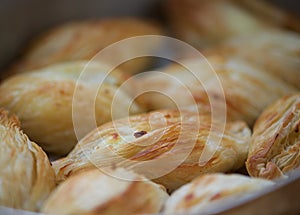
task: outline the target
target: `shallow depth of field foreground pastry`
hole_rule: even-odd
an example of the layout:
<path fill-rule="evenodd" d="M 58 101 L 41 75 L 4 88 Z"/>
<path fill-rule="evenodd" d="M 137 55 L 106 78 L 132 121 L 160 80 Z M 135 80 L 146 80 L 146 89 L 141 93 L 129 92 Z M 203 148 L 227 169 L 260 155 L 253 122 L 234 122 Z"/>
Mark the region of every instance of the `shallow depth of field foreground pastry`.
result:
<path fill-rule="evenodd" d="M 252 178 L 241 175 L 235 174 L 231 174 L 227 175 L 218 173 L 220 174 L 209 174 L 201 176 L 195 179 L 190 183 L 183 186 L 174 192 L 167 201 L 164 209 L 165 213 L 170 215 L 177 214 L 195 214 L 199 213 L 204 214 L 210 214 L 222 205 L 226 205 L 226 202 L 231 203 L 239 198 L 252 195 L 256 192 L 274 184 L 273 182 L 261 179 Z"/>
<path fill-rule="evenodd" d="M 116 70 L 108 76 L 105 74 L 109 71 L 106 65 L 98 62 L 93 62 L 79 61 L 54 65 L 29 73 L 18 74 L 9 78 L 0 84 L 0 106 L 6 108 L 19 117 L 22 128 L 29 138 L 41 146 L 45 151 L 57 154 L 63 155 L 70 151 L 77 142 L 72 121 L 72 106 L 74 91 L 76 88 L 79 92 L 80 105 L 76 104 L 76 108 L 83 107 L 78 117 L 82 117 L 82 122 L 87 115 L 86 108 L 95 106 L 96 123 L 101 124 L 111 120 L 111 108 L 113 98 L 119 86 L 124 79 L 120 71 Z M 115 117 L 122 117 L 127 115 L 128 111 L 132 113 L 136 113 L 141 111 L 139 107 L 133 103 L 130 110 L 127 110 L 131 103 L 131 97 L 122 91 L 121 98 L 115 101 L 116 107 L 118 107 Z M 83 133 L 88 133 L 87 126 L 83 123 L 80 129 L 83 129 Z M 78 82 L 78 78 L 84 71 L 85 79 Z M 100 79 L 106 77 L 100 86 Z"/>
<path fill-rule="evenodd" d="M 0 205 L 25 210 L 37 211 L 41 206 L 43 202 L 54 188 L 55 186 L 55 174 L 46 155 L 41 148 L 29 140 L 27 136 L 20 130 L 18 119 L 14 116 L 9 117 L 7 112 L 2 109 L 0 111 L 0 148 L 1 146 L 0 155 Z"/>
<path fill-rule="evenodd" d="M 253 130 L 253 134 L 248 157 L 246 164 L 248 171 L 251 176 L 272 179 L 279 177 L 285 174 L 289 171 L 298 168 L 300 165 L 300 155 L 299 151 L 300 145 L 300 93 L 284 97 L 269 106 L 261 115 L 256 122 Z"/>
<path fill-rule="evenodd" d="M 104 173 L 97 169 L 93 169 L 71 177 L 60 185 L 58 187 L 51 195 L 43 207 L 42 212 L 48 214 L 53 214 L 67 215 L 76 214 L 80 215 L 89 214 L 89 215 L 96 214 L 106 215 L 127 214 L 131 214 L 158 213 L 167 199 L 168 195 L 163 187 L 148 180 L 142 176 L 123 169 L 117 169 Z"/>
<path fill-rule="evenodd" d="M 210 115 L 204 115 L 188 111 L 163 110 L 137 115 L 127 118 L 104 124 L 92 132 L 82 139 L 68 156 L 52 163 L 57 175 L 57 180 L 60 181 L 77 172 L 96 166 L 99 168 L 105 168 L 118 165 L 130 168 L 163 185 L 170 191 L 171 191 L 188 182 L 197 176 L 209 172 L 224 172 L 233 171 L 243 166 L 247 155 L 251 132 L 244 121 L 229 122 L 225 126 L 224 122 L 216 121 L 212 122 Z M 205 148 L 207 155 L 212 155 L 207 162 L 199 164 L 200 157 Z M 154 166 L 143 166 L 143 161 L 154 161 Z M 163 171 L 170 166 L 174 168 L 168 172 Z M 162 171 L 164 173 L 157 178 L 153 177 Z"/>

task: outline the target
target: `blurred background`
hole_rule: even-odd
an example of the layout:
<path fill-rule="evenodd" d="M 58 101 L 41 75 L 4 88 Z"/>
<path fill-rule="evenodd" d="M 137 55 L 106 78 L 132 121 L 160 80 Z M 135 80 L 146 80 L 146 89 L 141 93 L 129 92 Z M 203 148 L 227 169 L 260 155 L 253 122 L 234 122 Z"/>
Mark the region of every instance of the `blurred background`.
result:
<path fill-rule="evenodd" d="M 72 20 L 78 20 L 95 17 L 130 16 L 138 16 L 145 17 L 160 18 L 162 0 L 125 0 L 121 1 L 117 0 L 87 0 L 83 1 L 79 0 L 54 0 L 50 1 L 42 0 L 2 0 L 0 4 L 0 27 L 1 31 L 0 38 L 0 46 L 1 50 L 0 55 L 0 69 L 2 69 L 15 57 L 22 46 L 34 35 L 56 24 Z M 271 0 L 276 4 L 281 7 L 296 14 L 300 14 L 300 2 L 295 0 Z"/>

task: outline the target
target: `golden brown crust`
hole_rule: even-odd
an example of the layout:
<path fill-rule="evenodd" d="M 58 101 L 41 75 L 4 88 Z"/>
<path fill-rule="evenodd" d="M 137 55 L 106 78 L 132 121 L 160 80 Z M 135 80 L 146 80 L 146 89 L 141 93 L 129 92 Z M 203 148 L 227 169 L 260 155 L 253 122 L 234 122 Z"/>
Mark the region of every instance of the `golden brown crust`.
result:
<path fill-rule="evenodd" d="M 223 136 L 222 133 L 223 123 L 219 121 L 212 123 L 209 115 L 201 115 L 188 111 L 181 112 L 173 110 L 162 110 L 134 116 L 129 118 L 130 126 L 125 118 L 101 126 L 82 139 L 79 143 L 67 157 L 54 162 L 53 166 L 57 174 L 57 180 L 61 181 L 71 175 L 94 166 L 95 165 L 100 168 L 104 168 L 116 165 L 124 166 L 139 171 L 147 177 L 152 177 L 160 168 L 150 168 L 136 167 L 129 162 L 154 161 L 157 159 L 162 159 L 159 167 L 164 168 L 169 168 L 166 166 L 175 165 L 174 169 L 167 172 L 163 175 L 153 180 L 163 185 L 170 191 L 190 181 L 198 175 L 208 172 L 223 172 L 235 170 L 242 166 L 247 155 L 251 132 L 244 122 L 232 122 L 227 124 Z M 199 159 L 206 146 L 206 153 L 212 155 L 206 163 L 199 165 Z M 217 141 L 213 138 L 220 138 L 220 143 L 218 147 L 212 140 Z M 198 129 L 196 123 L 199 119 L 200 126 Z M 213 142 L 207 143 L 208 139 Z M 183 162 L 177 164 L 178 160 Z M 117 125 L 118 130 L 113 126 Z M 122 161 L 124 158 L 129 160 Z M 126 132 L 123 134 L 118 132 Z"/>
<path fill-rule="evenodd" d="M 219 55 L 211 55 L 204 59 L 187 59 L 183 61 L 185 66 L 192 69 L 192 72 L 181 66 L 172 64 L 160 70 L 171 78 L 163 78 L 159 75 L 149 73 L 136 81 L 133 88 L 138 92 L 143 89 L 154 89 L 160 92 L 164 93 L 173 98 L 176 105 L 180 106 L 197 104 L 200 111 L 209 112 L 213 107 L 213 111 L 219 112 L 227 108 L 227 115 L 230 120 L 244 120 L 250 125 L 252 125 L 261 112 L 268 104 L 281 97 L 298 90 L 278 78 L 271 75 L 263 70 L 244 61 L 233 57 L 223 57 Z M 175 108 L 176 106 L 165 97 L 158 94 L 149 92 L 149 93 L 141 96 L 136 100 L 139 104 L 150 110 L 166 108 Z M 187 93 L 191 93 L 192 99 L 187 98 Z M 179 82 L 183 86 L 178 85 Z"/>
<path fill-rule="evenodd" d="M 27 210 L 37 211 L 55 186 L 55 177 L 54 172 L 46 155 L 39 146 L 29 140 L 27 136 L 20 130 L 19 126 L 20 124 L 18 119 L 14 116 L 9 117 L 7 111 L 0 109 L 0 145 L 1 149 L 0 154 L 0 167 L 1 171 L 0 180 L 0 188 L 1 192 L 0 197 L 0 204 L 4 206 Z"/>
<path fill-rule="evenodd" d="M 247 161 L 246 163 L 248 171 L 251 176 L 272 179 L 279 177 L 291 170 L 299 167 L 300 163 L 299 145 L 300 137 L 299 133 L 300 125 L 300 93 L 288 96 L 287 96 L 280 99 L 268 107 L 261 115 L 255 123 L 253 136 Z"/>
<path fill-rule="evenodd" d="M 161 34 L 162 32 L 159 26 L 153 23 L 139 20 L 132 18 L 123 18 L 121 19 L 112 19 L 75 22 L 65 24 L 54 28 L 35 39 L 31 45 L 27 49 L 22 58 L 11 67 L 8 72 L 10 74 L 29 71 L 47 66 L 51 64 L 70 61 L 81 60 L 89 60 L 95 56 L 98 52 L 109 45 L 119 41 L 123 39 L 135 36 L 146 35 L 150 34 L 155 35 Z M 130 73 L 134 73 L 143 69 L 149 64 L 149 59 L 136 59 L 138 60 L 133 60 L 121 66 L 124 71 Z M 130 47 L 130 48 L 130 52 L 138 51 L 140 47 Z M 120 55 L 126 54 L 129 50 L 120 50 Z M 146 47 L 151 50 L 154 49 L 156 44 Z"/>
<path fill-rule="evenodd" d="M 108 214 L 129 214 L 152 213 L 156 213 L 160 211 L 168 196 L 163 187 L 145 179 L 145 178 L 132 172 L 119 169 L 111 170 L 110 173 L 104 173 L 97 169 L 87 171 L 74 176 L 67 180 L 58 187 L 44 204 L 42 212 L 52 214 Z"/>
<path fill-rule="evenodd" d="M 103 64 L 97 63 L 89 63 L 80 61 L 55 65 L 41 69 L 35 72 L 16 75 L 4 81 L 0 86 L 0 106 L 4 107 L 17 115 L 20 119 L 22 123 L 22 128 L 32 140 L 37 142 L 46 151 L 58 154 L 67 154 L 77 141 L 74 131 L 72 119 L 72 106 L 74 91 L 76 88 L 80 93 L 75 94 L 81 98 L 74 106 L 78 106 L 78 102 L 85 107 L 79 112 L 80 116 L 85 117 L 85 110 L 89 104 L 92 106 L 89 102 L 89 98 L 96 92 L 101 83 L 96 80 L 99 75 L 105 75 L 107 71 L 107 67 Z M 112 101 L 118 87 L 125 78 L 116 70 L 104 80 L 96 97 L 95 106 L 95 111 L 97 123 L 100 124 L 111 120 L 111 109 Z M 122 101 L 117 100 L 118 116 L 126 116 L 126 109 L 130 105 L 131 97 L 122 91 Z M 83 70 L 88 77 L 84 81 L 76 82 Z M 134 103 L 131 110 L 133 114 L 142 110 Z M 85 129 L 85 125 L 83 125 L 81 129 Z"/>
<path fill-rule="evenodd" d="M 273 185 L 273 183 L 269 181 L 260 179 L 251 178 L 241 175 L 234 174 L 228 175 L 221 174 L 214 173 L 216 174 L 209 174 L 201 176 L 195 179 L 190 183 L 183 186 L 174 192 L 167 201 L 164 209 L 166 214 L 173 214 L 177 213 L 181 214 L 195 214 L 200 212 L 204 214 L 208 214 L 212 213 L 212 209 L 220 206 L 220 204 L 229 203 L 234 201 L 238 198 L 251 195 L 256 192 L 266 187 Z"/>

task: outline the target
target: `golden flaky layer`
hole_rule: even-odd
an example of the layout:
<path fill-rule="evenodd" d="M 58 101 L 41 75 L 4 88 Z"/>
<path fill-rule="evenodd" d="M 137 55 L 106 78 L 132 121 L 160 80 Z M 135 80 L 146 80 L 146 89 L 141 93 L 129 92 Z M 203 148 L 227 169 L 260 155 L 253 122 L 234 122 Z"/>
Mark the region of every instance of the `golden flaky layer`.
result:
<path fill-rule="evenodd" d="M 31 139 L 39 144 L 45 151 L 60 154 L 66 154 L 74 146 L 77 141 L 74 131 L 72 119 L 72 110 L 73 112 L 73 117 L 80 121 L 80 125 L 77 129 L 81 135 L 85 134 L 91 131 L 94 127 L 87 123 L 87 118 L 93 114 L 94 112 L 90 113 L 89 110 L 95 111 L 95 117 L 91 122 L 101 124 L 111 120 L 111 109 L 113 98 L 119 86 L 124 79 L 119 72 L 115 71 L 106 77 L 108 70 L 104 64 L 96 63 L 89 63 L 80 61 L 55 65 L 38 70 L 33 72 L 16 75 L 4 81 L 0 86 L 0 106 L 6 108 L 18 116 L 22 124 L 22 128 Z M 136 113 L 140 111 L 139 107 L 133 103 L 130 109 L 131 99 L 125 92 L 120 91 L 120 99 L 116 99 L 114 105 L 115 108 L 114 117 L 121 117 L 125 116 L 129 113 Z M 80 81 L 77 81 L 80 75 Z M 76 94 L 73 93 L 76 89 Z M 100 81 L 105 78 L 103 82 Z"/>
<path fill-rule="evenodd" d="M 166 214 L 196 214 L 201 212 L 201 214 L 210 214 L 222 205 L 232 202 L 236 201 L 236 199 L 247 196 L 252 195 L 262 189 L 273 185 L 273 182 L 261 179 L 257 179 L 235 174 L 226 175 L 224 174 L 217 173 L 215 174 L 209 174 L 201 176 L 195 179 L 190 183 L 183 186 L 174 192 L 167 201 L 164 209 Z"/>
<path fill-rule="evenodd" d="M 57 180 L 61 181 L 73 174 L 95 166 L 99 168 L 105 168 L 116 165 L 132 169 L 161 184 L 171 191 L 188 182 L 197 176 L 209 172 L 224 172 L 236 170 L 243 165 L 247 155 L 251 132 L 245 123 L 238 121 L 225 124 L 225 123 L 214 120 L 213 124 L 210 115 L 199 115 L 196 113 L 184 110 L 180 112 L 173 110 L 161 110 L 131 117 L 118 120 L 102 125 L 82 139 L 68 156 L 52 163 L 57 175 Z"/>
<path fill-rule="evenodd" d="M 78 60 L 88 60 L 92 58 L 101 50 L 114 43 L 126 38 L 143 35 L 158 35 L 162 33 L 161 27 L 153 23 L 132 18 L 116 18 L 114 19 L 109 19 L 68 23 L 54 28 L 35 39 L 31 45 L 27 49 L 19 61 L 15 62 L 9 71 L 10 74 L 15 73 L 24 72 L 39 68 L 55 63 Z M 131 55 L 139 52 L 141 48 L 149 50 L 153 50 L 158 47 L 158 43 L 153 41 L 151 43 L 135 45 L 129 44 L 111 54 L 115 58 L 118 56 Z M 134 73 L 143 69 L 149 64 L 149 59 L 134 59 L 120 67 L 125 71 L 129 73 Z"/>
<path fill-rule="evenodd" d="M 197 47 L 206 47 L 210 45 L 217 44 L 229 38 L 241 35 L 245 35 L 266 29 L 278 27 L 285 27 L 300 31 L 299 21 L 296 17 L 277 8 L 265 1 L 257 0 L 216 0 L 212 1 L 208 0 L 187 0 L 183 1 L 179 0 L 168 0 L 166 3 L 166 9 L 165 11 L 169 19 L 169 22 L 175 34 L 181 39 Z"/>
<path fill-rule="evenodd" d="M 187 59 L 183 61 L 185 68 L 177 64 L 173 64 L 161 69 L 164 75 L 149 73 L 135 80 L 132 91 L 140 92 L 142 90 L 155 90 L 160 93 L 153 93 L 149 92 L 139 97 L 136 101 L 148 110 L 167 108 L 173 108 L 179 106 L 198 104 L 200 111 L 206 112 L 211 110 L 219 114 L 226 113 L 230 120 L 244 119 L 249 125 L 253 124 L 255 120 L 267 105 L 279 98 L 290 93 L 298 91 L 297 90 L 277 77 L 271 75 L 258 67 L 255 67 L 240 59 L 234 58 L 227 58 L 216 55 L 212 55 L 204 59 Z M 170 98 L 162 95 L 165 94 Z"/>
<path fill-rule="evenodd" d="M 300 66 L 300 34 L 279 30 L 268 30 L 249 35 L 244 36 L 231 39 L 221 45 L 206 51 L 208 54 L 217 53 L 223 56 L 231 56 L 239 57 L 252 64 L 260 67 L 267 72 L 273 75 L 276 75 L 288 83 L 293 84 L 296 88 L 300 89 L 300 84 L 299 86 L 300 78 L 299 74 Z"/>
<path fill-rule="evenodd" d="M 60 185 L 51 195 L 45 203 L 41 212 L 48 214 L 59 214 L 63 215 L 72 214 L 96 214 L 106 215 L 125 214 L 156 213 L 160 211 L 164 203 L 168 197 L 168 195 L 163 187 L 148 180 L 142 176 L 123 169 L 117 169 L 104 173 L 97 169 L 87 171 L 70 178 Z"/>
<path fill-rule="evenodd" d="M 46 155 L 39 146 L 29 140 L 27 136 L 20 130 L 20 124 L 17 118 L 14 116 L 9 117 L 7 112 L 2 109 L 0 111 L 0 167 L 0 191 L 0 205 L 19 209 L 35 211 L 39 209 L 46 198 L 55 187 L 55 174 Z"/>
<path fill-rule="evenodd" d="M 291 170 L 300 167 L 300 155 L 299 151 L 300 143 L 300 93 L 288 96 L 287 96 L 280 99 L 268 107 L 261 115 L 256 122 L 254 127 L 254 131 L 246 164 L 248 171 L 251 176 L 273 179 L 281 176 Z"/>

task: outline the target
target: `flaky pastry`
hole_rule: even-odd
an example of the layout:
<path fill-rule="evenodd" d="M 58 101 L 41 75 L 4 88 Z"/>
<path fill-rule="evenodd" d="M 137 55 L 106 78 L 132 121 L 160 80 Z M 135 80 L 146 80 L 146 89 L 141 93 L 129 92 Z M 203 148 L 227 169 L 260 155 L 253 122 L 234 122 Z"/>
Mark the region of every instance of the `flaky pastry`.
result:
<path fill-rule="evenodd" d="M 47 156 L 39 146 L 33 142 L 31 142 L 28 138 L 20 129 L 20 124 L 17 118 L 14 116 L 9 117 L 7 112 L 1 109 L 0 112 L 0 161 L 0 205 L 25 210 L 37 211 L 41 206 L 44 201 L 55 187 L 55 175 Z"/>
<path fill-rule="evenodd" d="M 253 130 L 253 134 L 248 157 L 246 164 L 248 171 L 251 176 L 272 179 L 282 176 L 291 170 L 298 168 L 300 165 L 300 155 L 299 151 L 300 143 L 300 93 L 283 97 L 269 106 L 261 115 L 256 122 Z"/>
<path fill-rule="evenodd" d="M 58 182 L 65 180 L 69 176 L 81 171 L 97 166 L 99 168 L 107 168 L 113 166 L 120 166 L 131 169 L 140 173 L 160 184 L 164 185 L 169 192 L 188 182 L 197 176 L 209 172 L 222 172 L 233 171 L 243 166 L 248 152 L 248 144 L 250 140 L 251 131 L 244 122 L 238 121 L 225 124 L 224 122 L 213 120 L 208 114 L 199 114 L 185 110 L 180 111 L 174 110 L 161 110 L 148 113 L 137 115 L 107 123 L 99 127 L 81 140 L 68 156 L 52 163 L 56 172 Z M 143 161 L 152 161 L 153 163 L 146 163 Z M 205 158 L 201 160 L 201 155 Z M 159 175 L 161 171 L 163 174 Z"/>
<path fill-rule="evenodd" d="M 72 119 L 72 110 L 78 109 L 76 117 L 81 117 L 82 123 L 79 129 L 85 134 L 89 132 L 88 127 L 83 121 L 92 114 L 85 113 L 90 106 L 95 112 L 95 121 L 100 124 L 111 120 L 111 109 L 112 101 L 117 90 L 124 78 L 120 72 L 116 70 L 112 73 L 106 76 L 108 69 L 105 65 L 98 62 L 90 62 L 80 61 L 60 64 L 51 66 L 29 73 L 24 73 L 13 76 L 3 82 L 0 86 L 0 106 L 4 107 L 18 116 L 22 124 L 22 128 L 31 139 L 39 144 L 42 148 L 48 152 L 59 154 L 65 154 L 70 151 L 77 141 L 74 131 Z M 121 95 L 121 99 L 115 100 L 115 107 L 118 107 L 115 113 L 115 117 L 119 117 L 126 116 L 130 107 L 129 113 L 136 113 L 142 110 L 134 103 L 130 106 L 131 102 L 131 98 L 127 93 L 120 91 Z M 77 90 L 76 98 L 73 98 L 74 90 Z M 79 76 L 84 73 L 84 78 L 79 80 Z M 78 103 L 73 104 L 74 100 Z M 105 78 L 103 82 L 100 81 Z"/>
<path fill-rule="evenodd" d="M 144 90 L 149 92 L 137 98 L 137 102 L 148 110 L 152 110 L 166 108 L 174 108 L 180 106 L 198 104 L 200 111 L 208 111 L 212 110 L 218 112 L 224 109 L 224 105 L 227 110 L 227 115 L 230 120 L 245 120 L 249 125 L 253 124 L 255 120 L 267 105 L 279 98 L 290 93 L 298 91 L 297 89 L 281 80 L 281 79 L 271 74 L 240 59 L 232 57 L 223 57 L 219 55 L 211 55 L 204 59 L 197 59 L 190 58 L 182 61 L 185 67 L 178 64 L 171 64 L 160 70 L 166 75 L 147 73 L 136 80 L 132 86 L 132 92 L 139 92 Z M 147 89 L 155 90 L 160 93 L 154 93 Z M 192 94 L 192 99 L 188 97 L 188 93 Z M 166 94 L 169 98 L 163 95 Z"/>

